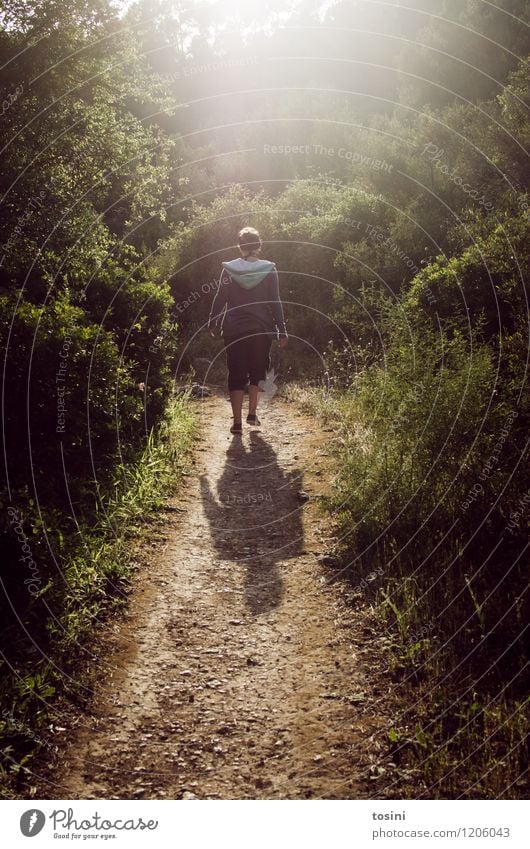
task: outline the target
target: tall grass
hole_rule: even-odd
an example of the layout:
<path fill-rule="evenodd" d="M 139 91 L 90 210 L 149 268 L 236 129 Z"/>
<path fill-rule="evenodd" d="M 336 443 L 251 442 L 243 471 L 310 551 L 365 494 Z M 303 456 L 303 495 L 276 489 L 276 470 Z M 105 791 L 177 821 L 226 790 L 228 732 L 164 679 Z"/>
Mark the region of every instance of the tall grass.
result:
<path fill-rule="evenodd" d="M 527 539 L 530 515 L 525 451 L 528 423 L 528 402 L 515 390 L 522 384 L 512 370 L 514 360 L 475 335 L 470 339 L 456 326 L 436 331 L 426 321 L 406 325 L 395 320 L 384 364 L 375 364 L 351 379 L 348 387 L 319 398 L 313 390 L 291 390 L 291 395 L 314 405 L 333 427 L 338 469 L 334 493 L 326 502 L 334 517 L 348 575 L 355 584 L 376 568 L 384 570 L 384 580 L 370 600 L 385 626 L 393 676 L 409 706 L 388 731 L 391 750 L 388 759 L 397 774 L 414 776 L 414 784 L 395 783 L 394 793 L 439 798 L 513 798 L 527 793 L 528 735 L 528 624 L 529 620 Z"/>
<path fill-rule="evenodd" d="M 112 611 L 124 604 L 131 587 L 131 577 L 136 567 L 134 539 L 149 531 L 150 521 L 169 493 L 175 489 L 189 465 L 196 431 L 196 419 L 188 398 L 181 395 L 170 400 L 164 421 L 148 435 L 144 449 L 135 462 L 117 467 L 112 489 L 100 495 L 92 524 L 79 528 L 74 536 L 65 539 L 53 526 L 53 516 L 46 519 L 48 538 L 56 543 L 57 578 L 44 586 L 34 606 L 4 633 L 3 644 L 17 644 L 17 648 L 3 663 L 0 696 L 0 793 L 5 798 L 15 798 L 27 784 L 32 761 L 38 753 L 49 750 L 49 737 L 43 730 L 52 722 L 60 724 L 60 710 L 65 698 L 84 702 L 94 669 L 91 645 L 96 625 Z"/>

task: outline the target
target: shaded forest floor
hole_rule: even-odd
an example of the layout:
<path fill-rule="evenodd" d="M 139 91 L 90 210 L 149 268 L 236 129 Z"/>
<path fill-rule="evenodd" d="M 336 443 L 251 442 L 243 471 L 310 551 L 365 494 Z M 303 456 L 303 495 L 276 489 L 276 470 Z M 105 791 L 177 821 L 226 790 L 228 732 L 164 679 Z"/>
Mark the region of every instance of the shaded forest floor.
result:
<path fill-rule="evenodd" d="M 318 497 L 328 491 L 332 474 L 328 434 L 314 418 L 298 413 L 293 405 L 277 399 L 261 408 L 262 428 L 244 428 L 243 437 L 231 437 L 229 404 L 221 393 L 197 403 L 202 430 L 193 471 L 153 524 L 140 546 L 141 561 L 127 609 L 101 627 L 94 692 L 87 710 L 65 716 L 56 760 L 30 779 L 32 795 L 42 798 L 236 798 L 328 799 L 381 797 L 386 781 L 387 732 L 396 708 L 374 624 L 366 611 L 347 605 L 344 586 L 320 560 L 332 543 L 331 523 L 318 506 Z M 311 497 L 305 502 L 301 490 Z"/>

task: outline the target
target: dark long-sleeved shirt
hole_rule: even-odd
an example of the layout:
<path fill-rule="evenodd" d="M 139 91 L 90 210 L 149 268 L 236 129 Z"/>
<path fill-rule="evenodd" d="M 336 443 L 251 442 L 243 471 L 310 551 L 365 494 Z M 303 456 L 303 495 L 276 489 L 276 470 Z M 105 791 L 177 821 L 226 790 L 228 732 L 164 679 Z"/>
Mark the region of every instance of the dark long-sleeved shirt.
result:
<path fill-rule="evenodd" d="M 234 336 L 258 332 L 278 333 L 283 336 L 287 336 L 282 304 L 280 299 L 278 273 L 274 263 L 263 260 L 252 262 L 241 259 L 224 264 L 216 292 L 213 300 L 207 328 L 221 329 L 223 336 Z"/>

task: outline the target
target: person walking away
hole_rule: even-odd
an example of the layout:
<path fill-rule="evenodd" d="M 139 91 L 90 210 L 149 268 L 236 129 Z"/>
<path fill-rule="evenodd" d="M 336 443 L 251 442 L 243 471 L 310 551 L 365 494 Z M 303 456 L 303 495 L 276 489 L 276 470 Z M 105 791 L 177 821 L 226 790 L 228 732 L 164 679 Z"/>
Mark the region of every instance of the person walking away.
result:
<path fill-rule="evenodd" d="M 238 232 L 238 242 L 241 258 L 222 263 L 222 271 L 208 321 L 208 328 L 212 336 L 222 335 L 225 349 L 228 372 L 228 383 L 233 419 L 231 434 L 242 434 L 242 413 L 244 390 L 248 383 L 249 403 L 247 423 L 252 426 L 260 426 L 257 414 L 260 381 L 264 381 L 270 366 L 270 352 L 273 339 L 277 338 L 280 348 L 284 348 L 288 341 L 282 303 L 280 298 L 278 273 L 274 262 L 259 257 L 262 247 L 262 241 L 258 230 L 247 226 Z"/>

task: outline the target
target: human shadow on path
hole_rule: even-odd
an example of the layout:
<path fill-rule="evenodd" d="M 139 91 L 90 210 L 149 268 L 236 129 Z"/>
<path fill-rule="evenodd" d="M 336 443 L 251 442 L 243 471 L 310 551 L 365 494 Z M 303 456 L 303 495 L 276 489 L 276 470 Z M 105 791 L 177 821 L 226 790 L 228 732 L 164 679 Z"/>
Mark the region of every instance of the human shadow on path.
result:
<path fill-rule="evenodd" d="M 245 566 L 244 592 L 246 605 L 253 614 L 263 613 L 279 606 L 283 595 L 283 581 L 278 564 L 300 555 L 304 546 L 301 506 L 297 499 L 297 491 L 302 488 L 302 473 L 297 469 L 287 470 L 280 467 L 274 450 L 258 431 L 250 431 L 248 447 L 238 435 L 232 441 L 222 473 L 217 481 L 216 494 L 212 493 L 211 484 L 206 475 L 201 476 L 200 481 L 204 512 L 208 520 L 214 549 L 220 560 L 242 562 Z"/>

